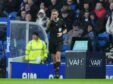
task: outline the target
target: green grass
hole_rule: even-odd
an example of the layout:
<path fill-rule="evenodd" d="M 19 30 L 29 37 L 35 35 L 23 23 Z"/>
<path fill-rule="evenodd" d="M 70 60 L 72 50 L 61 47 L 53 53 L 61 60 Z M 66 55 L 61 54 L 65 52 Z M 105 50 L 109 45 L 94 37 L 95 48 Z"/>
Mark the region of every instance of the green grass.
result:
<path fill-rule="evenodd" d="M 0 79 L 0 84 L 113 84 L 113 80 L 105 80 L 103 79 L 104 80 L 100 79 L 36 79 L 38 80 L 31 79 L 27 80 L 29 79 Z"/>

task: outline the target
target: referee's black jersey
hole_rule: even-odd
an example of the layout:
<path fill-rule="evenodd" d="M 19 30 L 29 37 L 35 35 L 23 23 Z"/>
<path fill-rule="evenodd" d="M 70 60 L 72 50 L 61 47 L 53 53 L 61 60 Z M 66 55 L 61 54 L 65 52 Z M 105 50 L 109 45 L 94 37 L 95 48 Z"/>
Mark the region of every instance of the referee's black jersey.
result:
<path fill-rule="evenodd" d="M 66 25 L 65 22 L 61 19 L 60 18 L 56 21 L 50 21 L 50 26 L 49 24 L 48 32 L 50 32 L 50 41 L 55 41 L 56 42 L 64 40 L 62 38 L 62 36 L 60 37 L 59 38 L 57 33 L 64 33 L 62 32 L 66 29 Z"/>

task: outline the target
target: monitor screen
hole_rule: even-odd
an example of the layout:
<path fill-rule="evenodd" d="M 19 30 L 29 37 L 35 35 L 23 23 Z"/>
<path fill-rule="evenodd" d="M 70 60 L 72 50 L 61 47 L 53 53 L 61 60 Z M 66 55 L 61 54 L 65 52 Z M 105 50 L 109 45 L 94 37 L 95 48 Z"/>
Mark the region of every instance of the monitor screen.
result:
<path fill-rule="evenodd" d="M 72 39 L 71 50 L 76 51 L 87 51 L 88 49 L 88 39 L 86 38 L 77 38 L 75 37 Z"/>
<path fill-rule="evenodd" d="M 77 51 L 87 51 L 88 49 L 88 41 L 75 41 L 74 45 L 72 50 Z"/>

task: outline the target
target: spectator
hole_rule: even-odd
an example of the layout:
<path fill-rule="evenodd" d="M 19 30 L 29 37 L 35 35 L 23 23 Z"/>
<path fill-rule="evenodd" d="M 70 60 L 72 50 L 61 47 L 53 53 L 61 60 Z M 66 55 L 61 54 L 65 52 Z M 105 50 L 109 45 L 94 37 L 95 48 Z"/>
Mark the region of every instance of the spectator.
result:
<path fill-rule="evenodd" d="M 19 7 L 20 5 L 19 0 L 6 0 L 4 3 L 4 9 L 7 14 L 8 14 L 15 11 L 18 12 L 19 11 Z"/>
<path fill-rule="evenodd" d="M 82 15 L 80 14 L 82 14 L 80 10 L 78 8 L 75 12 L 74 23 L 81 23 L 81 19 Z"/>
<path fill-rule="evenodd" d="M 113 3 L 111 3 L 110 6 L 111 14 L 108 18 L 106 25 L 106 32 L 110 34 L 113 34 L 113 20 L 112 22 L 113 18 L 113 8 L 112 10 Z"/>
<path fill-rule="evenodd" d="M 98 1 L 99 0 L 84 0 L 84 3 L 89 3 L 91 11 L 92 10 L 94 9 L 96 4 Z"/>
<path fill-rule="evenodd" d="M 47 30 L 49 21 L 49 19 L 46 15 L 44 9 L 40 9 L 37 15 L 37 18 L 36 23 L 40 26 L 45 30 Z"/>
<path fill-rule="evenodd" d="M 67 35 L 67 42 L 70 46 L 71 44 L 72 38 L 75 37 L 81 37 L 83 32 L 84 31 L 80 28 L 79 24 L 74 23 L 72 27 L 74 28 L 70 30 Z"/>
<path fill-rule="evenodd" d="M 6 16 L 3 12 L 3 7 L 4 6 L 0 5 L 0 17 L 6 17 Z"/>
<path fill-rule="evenodd" d="M 87 37 L 88 37 L 90 41 L 89 46 L 89 50 L 91 51 L 95 50 L 94 51 L 96 50 L 96 40 L 95 42 L 96 39 L 95 38 L 94 29 L 92 25 L 90 23 L 87 28 Z"/>
<path fill-rule="evenodd" d="M 111 14 L 108 18 L 106 25 L 106 31 L 109 35 L 110 33 L 110 45 L 113 46 L 112 44 L 113 42 L 113 10 L 111 10 Z M 113 4 L 112 2 L 111 5 Z M 111 7 L 111 6 L 110 5 L 110 7 Z"/>
<path fill-rule="evenodd" d="M 76 10 L 76 6 L 73 2 L 73 0 L 67 0 L 67 4 L 68 4 L 70 9 L 74 11 Z"/>
<path fill-rule="evenodd" d="M 65 23 L 67 26 L 67 31 L 71 30 L 72 28 L 72 24 L 73 22 L 71 18 L 72 18 L 74 17 L 70 17 L 69 14 L 68 10 L 61 10 L 61 18 L 64 19 L 62 20 L 66 22 Z"/>
<path fill-rule="evenodd" d="M 105 20 L 106 11 L 104 7 L 103 8 L 102 3 L 98 2 L 96 5 L 94 12 L 96 14 L 97 18 L 97 28 L 95 29 L 97 34 L 105 32 L 105 28 L 106 18 Z"/>
<path fill-rule="evenodd" d="M 43 2 L 41 3 L 39 8 L 41 9 L 45 9 L 44 10 L 46 14 L 48 10 L 48 8 L 46 3 Z"/>
<path fill-rule="evenodd" d="M 36 17 L 37 11 L 40 9 L 38 9 L 36 4 L 35 4 L 33 0 L 28 0 L 28 3 L 30 7 L 30 13 L 32 17 L 32 21 L 36 21 Z"/>
<path fill-rule="evenodd" d="M 29 4 L 25 4 L 25 9 L 26 13 L 30 13 L 30 8 Z"/>
<path fill-rule="evenodd" d="M 85 12 L 82 18 L 82 24 L 84 32 L 83 36 L 84 35 L 86 35 L 87 31 L 87 27 L 90 22 L 89 16 L 89 12 Z"/>
<path fill-rule="evenodd" d="M 82 10 L 83 6 L 84 0 L 72 0 L 75 1 L 77 8 L 78 9 Z"/>
<path fill-rule="evenodd" d="M 45 9 L 45 6 L 43 2 L 40 4 L 40 9 Z"/>
<path fill-rule="evenodd" d="M 88 2 L 86 3 L 84 3 L 83 6 L 83 12 L 90 12 L 91 10 Z"/>
<path fill-rule="evenodd" d="M 90 22 L 94 28 L 94 32 L 95 30 L 95 29 L 97 26 L 97 19 L 95 14 L 94 13 L 90 13 Z"/>
<path fill-rule="evenodd" d="M 20 6 L 20 8 L 21 12 L 23 10 L 25 10 L 25 5 L 26 5 L 28 0 L 23 0 L 23 1 Z"/>
<path fill-rule="evenodd" d="M 94 11 L 97 17 L 97 18 L 102 19 L 100 18 L 104 18 L 104 16 L 106 13 L 106 11 L 102 4 L 103 3 L 98 2 L 96 5 L 95 10 Z"/>
<path fill-rule="evenodd" d="M 26 14 L 25 19 L 25 20 L 29 22 L 30 21 L 32 21 L 32 17 L 31 14 Z"/>
<path fill-rule="evenodd" d="M 64 3 L 61 9 L 61 11 L 65 10 L 69 10 L 69 8 L 68 4 L 65 3 L 65 5 Z"/>
<path fill-rule="evenodd" d="M 21 10 L 21 15 L 20 20 L 25 21 L 26 13 L 27 12 L 23 10 L 22 12 Z"/>
<path fill-rule="evenodd" d="M 95 35 L 94 34 L 94 29 L 92 25 L 90 24 L 89 23 L 87 30 L 88 34 L 87 32 L 87 37 L 92 40 L 94 40 Z"/>
<path fill-rule="evenodd" d="M 113 2 L 111 2 L 110 5 L 109 10 L 107 12 L 106 17 L 108 18 L 110 16 L 113 9 Z"/>
<path fill-rule="evenodd" d="M 61 3 L 58 3 L 58 0 L 51 0 L 51 2 L 48 8 L 47 16 L 50 17 L 51 11 L 53 9 L 57 9 L 59 12 L 62 6 Z"/>
<path fill-rule="evenodd" d="M 33 0 L 35 4 L 36 4 L 38 9 L 40 9 L 40 5 L 43 1 L 44 4 L 46 1 L 49 1 L 49 0 Z M 50 2 L 48 2 L 48 3 L 49 3 Z"/>
<path fill-rule="evenodd" d="M 3 14 L 4 6 L 4 0 L 0 0 L 0 17 L 4 17 L 6 15 Z"/>
<path fill-rule="evenodd" d="M 69 25 L 66 25 L 69 26 L 70 25 L 71 26 L 74 20 L 75 14 L 73 10 L 69 8 L 69 5 L 66 3 L 63 4 L 62 8 L 61 8 L 61 15 L 63 13 L 64 16 L 64 13 L 63 12 L 67 12 L 68 13 L 68 21 L 70 19 L 70 23 L 68 23 Z M 69 31 L 71 29 L 71 27 L 69 27 Z M 66 13 L 65 14 L 66 14 Z"/>
<path fill-rule="evenodd" d="M 74 16 L 74 11 L 73 10 L 69 8 L 69 5 L 65 3 L 65 5 L 64 3 L 60 11 L 68 11 L 69 16 L 71 20 L 75 19 L 73 18 Z"/>
<path fill-rule="evenodd" d="M 104 0 L 103 5 L 106 10 L 109 10 L 109 6 L 112 1 L 113 0 Z"/>
<path fill-rule="evenodd" d="M 110 6 L 110 2 L 111 4 L 113 1 L 113 0 L 107 0 Z"/>

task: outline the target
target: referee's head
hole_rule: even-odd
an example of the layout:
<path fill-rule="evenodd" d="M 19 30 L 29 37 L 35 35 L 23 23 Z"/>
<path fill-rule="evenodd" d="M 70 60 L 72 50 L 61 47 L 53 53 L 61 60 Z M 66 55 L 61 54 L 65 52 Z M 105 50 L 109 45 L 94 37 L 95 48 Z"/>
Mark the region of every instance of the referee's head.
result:
<path fill-rule="evenodd" d="M 54 20 L 58 18 L 59 14 L 58 10 L 54 9 L 51 11 L 51 18 Z"/>

